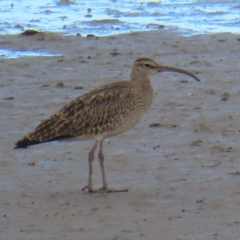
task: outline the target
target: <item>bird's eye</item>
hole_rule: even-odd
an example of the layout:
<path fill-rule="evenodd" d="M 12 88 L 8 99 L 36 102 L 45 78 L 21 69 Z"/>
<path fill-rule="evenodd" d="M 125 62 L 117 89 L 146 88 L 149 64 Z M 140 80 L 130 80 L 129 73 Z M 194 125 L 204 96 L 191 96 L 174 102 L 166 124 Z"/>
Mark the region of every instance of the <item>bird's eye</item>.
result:
<path fill-rule="evenodd" d="M 150 64 L 144 64 L 143 66 L 146 68 L 150 68 L 151 67 Z"/>

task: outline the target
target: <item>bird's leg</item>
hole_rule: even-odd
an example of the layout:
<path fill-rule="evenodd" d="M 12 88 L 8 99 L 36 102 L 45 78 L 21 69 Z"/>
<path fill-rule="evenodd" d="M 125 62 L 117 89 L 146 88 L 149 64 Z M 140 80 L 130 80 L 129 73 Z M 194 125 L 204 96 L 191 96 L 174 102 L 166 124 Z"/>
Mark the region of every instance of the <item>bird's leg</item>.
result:
<path fill-rule="evenodd" d="M 89 192 L 94 192 L 92 185 L 92 162 L 94 158 L 94 154 L 98 144 L 98 143 L 97 139 L 94 143 L 93 147 L 92 148 L 89 153 L 88 157 L 89 167 L 88 182 L 87 186 L 86 186 L 81 190 L 84 191 L 86 189 L 88 189 Z"/>
<path fill-rule="evenodd" d="M 101 189 L 106 191 L 108 189 L 107 184 L 105 173 L 104 166 L 104 157 L 102 148 L 103 146 L 103 140 L 100 141 L 100 146 L 98 155 L 100 167 L 101 168 L 102 180 L 103 185 Z"/>
<path fill-rule="evenodd" d="M 100 146 L 98 155 L 100 167 L 101 168 L 102 180 L 103 185 L 102 188 L 99 189 L 98 192 L 105 192 L 109 193 L 114 192 L 126 192 L 129 190 L 127 189 L 118 189 L 120 190 L 112 189 L 108 189 L 107 184 L 105 173 L 104 167 L 104 163 L 103 146 L 103 140 L 100 141 Z"/>
<path fill-rule="evenodd" d="M 104 163 L 104 157 L 102 147 L 103 149 L 103 140 L 100 141 L 100 147 L 98 155 L 100 167 L 101 169 L 102 179 L 103 187 L 102 187 L 99 189 L 93 189 L 92 184 L 92 162 L 94 158 L 94 154 L 98 144 L 98 141 L 96 140 L 92 148 L 89 153 L 89 159 L 88 157 L 89 167 L 88 184 L 82 190 L 83 192 L 86 188 L 91 193 L 101 193 L 105 192 L 109 193 L 114 192 L 126 192 L 129 190 L 127 189 L 118 189 L 120 190 L 112 189 L 108 189 L 107 184 L 104 167 L 103 161 Z"/>

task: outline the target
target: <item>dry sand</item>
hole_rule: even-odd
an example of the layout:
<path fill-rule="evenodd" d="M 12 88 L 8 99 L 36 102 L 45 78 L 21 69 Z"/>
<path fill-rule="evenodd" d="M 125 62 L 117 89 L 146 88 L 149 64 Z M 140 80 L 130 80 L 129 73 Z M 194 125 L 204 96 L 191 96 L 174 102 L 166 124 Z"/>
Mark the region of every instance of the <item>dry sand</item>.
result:
<path fill-rule="evenodd" d="M 99 38 L 85 38 L 78 36 L 63 36 L 56 34 L 40 34 L 33 36 L 0 36 L 0 47 L 15 50 L 49 51 L 62 54 L 62 57 L 26 57 L 0 60 L 0 153 L 0 240 L 130 240 L 144 239 L 181 240 L 240 240 L 240 152 L 239 148 L 240 110 L 240 76 L 240 36 L 231 34 L 198 35 L 190 37 L 183 37 L 167 31 L 158 31 Z M 90 194 L 80 190 L 86 185 L 88 170 L 87 154 L 93 142 L 56 142 L 33 146 L 22 150 L 13 150 L 13 143 L 27 133 L 73 98 L 98 86 L 122 79 L 128 79 L 133 60 L 141 56 L 148 56 L 161 63 L 191 70 L 201 79 L 199 83 L 185 75 L 174 73 L 161 73 L 154 77 L 153 82 L 156 94 L 152 107 L 147 114 L 135 128 L 105 142 L 106 170 L 109 187 L 129 187 L 129 193 L 101 194 Z M 94 161 L 94 185 L 99 188 L 101 184 L 98 162 Z M 64 86 L 55 86 L 62 81 Z M 158 127 L 149 127 L 153 122 Z"/>

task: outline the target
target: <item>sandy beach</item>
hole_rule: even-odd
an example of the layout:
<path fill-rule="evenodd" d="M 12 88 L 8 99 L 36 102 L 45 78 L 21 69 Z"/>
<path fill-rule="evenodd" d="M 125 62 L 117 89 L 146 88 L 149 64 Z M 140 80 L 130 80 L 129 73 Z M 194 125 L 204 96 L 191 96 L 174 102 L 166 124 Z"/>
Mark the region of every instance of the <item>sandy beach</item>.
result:
<path fill-rule="evenodd" d="M 240 112 L 239 104 L 240 88 L 239 82 L 240 78 L 240 36 L 228 33 L 184 37 L 169 31 L 162 30 L 150 32 L 139 32 L 117 36 L 99 37 L 64 36 L 56 33 L 40 33 L 33 36 L 0 35 L 0 46 L 7 49 L 20 50 L 45 51 L 63 56 L 43 57 L 24 57 L 13 59 L 0 59 L 0 233 L 0 240 L 137 240 L 141 239 L 156 240 L 238 240 L 240 235 L 240 150 L 239 146 Z M 44 119 L 48 118 L 72 99 L 101 85 L 123 79 L 128 79 L 134 59 L 143 56 L 154 58 L 158 63 L 177 67 L 192 71 L 201 79 L 199 83 L 185 75 L 177 73 L 160 73 L 153 78 L 155 97 L 151 108 L 138 125 L 130 131 L 106 141 L 104 149 L 106 159 L 105 166 L 109 186 L 116 188 L 129 187 L 129 193 L 98 194 L 90 194 L 80 190 L 87 184 L 88 166 L 87 156 L 92 145 L 92 141 L 58 142 L 46 143 L 19 150 L 13 149 L 14 142 L 32 130 Z M 94 187 L 101 187 L 100 170 L 96 158 L 94 164 Z"/>

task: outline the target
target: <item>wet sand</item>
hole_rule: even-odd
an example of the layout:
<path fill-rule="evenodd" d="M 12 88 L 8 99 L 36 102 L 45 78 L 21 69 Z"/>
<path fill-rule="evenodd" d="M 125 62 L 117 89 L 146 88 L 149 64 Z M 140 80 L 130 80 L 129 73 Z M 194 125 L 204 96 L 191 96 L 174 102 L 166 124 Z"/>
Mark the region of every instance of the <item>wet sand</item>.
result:
<path fill-rule="evenodd" d="M 240 35 L 229 34 L 199 35 L 188 37 L 183 37 L 168 31 L 137 33 L 102 38 L 73 36 L 63 36 L 56 34 L 38 34 L 34 36 L 0 36 L 1 49 L 45 51 L 64 55 L 60 57 L 26 57 L 0 60 L 0 153 L 0 240 L 54 240 L 58 239 L 79 240 L 126 240 L 149 239 L 180 240 L 204 239 L 213 240 L 237 240 L 240 235 L 240 155 L 239 144 L 240 114 L 239 101 L 240 87 L 239 83 L 240 69 L 239 65 Z M 160 63 L 191 70 L 201 79 L 200 83 L 184 75 L 176 73 L 160 73 L 153 78 L 155 97 L 151 108 L 139 124 L 133 129 L 105 142 L 105 166 L 109 186 L 114 188 L 129 187 L 129 193 L 101 194 L 90 194 L 80 190 L 86 185 L 88 170 L 87 154 L 93 143 L 89 141 L 73 142 L 55 142 L 32 146 L 27 149 L 13 150 L 13 143 L 38 125 L 42 120 L 48 117 L 77 96 L 98 86 L 122 79 L 128 79 L 133 61 L 140 56 L 151 57 Z M 95 158 L 94 167 L 94 187 L 101 187 L 100 173 L 98 162 Z M 154 123 L 155 127 L 149 127 Z"/>

